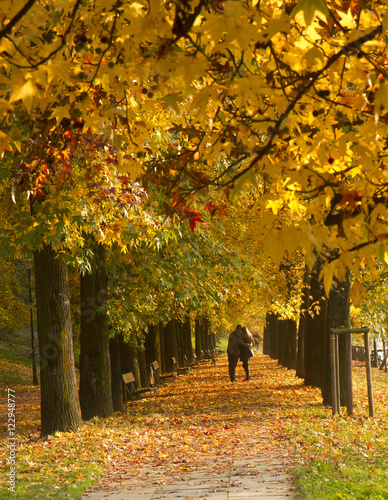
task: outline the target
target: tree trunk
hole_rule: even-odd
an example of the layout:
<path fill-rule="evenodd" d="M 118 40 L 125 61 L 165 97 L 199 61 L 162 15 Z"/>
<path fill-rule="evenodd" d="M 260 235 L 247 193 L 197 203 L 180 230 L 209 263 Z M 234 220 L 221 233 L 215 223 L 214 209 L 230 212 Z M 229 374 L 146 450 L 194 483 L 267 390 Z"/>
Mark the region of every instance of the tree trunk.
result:
<path fill-rule="evenodd" d="M 189 316 L 187 314 L 185 321 L 182 326 L 184 343 L 185 366 L 189 365 L 193 360 L 193 352 L 191 336 L 191 324 Z"/>
<path fill-rule="evenodd" d="M 202 353 L 203 347 L 203 324 L 201 319 L 196 317 L 195 322 L 195 353 L 198 360 L 201 360 L 203 357 Z"/>
<path fill-rule="evenodd" d="M 209 319 L 208 318 L 206 319 L 207 323 L 207 329 L 209 337 L 209 347 L 210 349 L 214 349 L 216 346 L 216 336 L 213 330 L 212 324 L 211 323 Z"/>
<path fill-rule="evenodd" d="M 209 319 L 205 317 L 203 320 L 204 330 L 204 349 L 205 351 L 210 349 L 213 347 L 212 342 L 212 337 L 211 332 L 210 323 Z"/>
<path fill-rule="evenodd" d="M 378 357 L 377 342 L 375 338 L 373 340 L 373 358 L 371 366 L 373 367 L 378 368 Z"/>
<path fill-rule="evenodd" d="M 141 384 L 141 387 L 146 388 L 150 386 L 150 374 L 149 369 L 146 362 L 145 351 L 143 350 L 138 350 L 138 356 L 139 368 Z"/>
<path fill-rule="evenodd" d="M 285 366 L 286 366 L 286 356 L 288 337 L 288 324 L 287 320 L 280 319 L 278 320 L 279 338 L 279 346 L 278 361 L 280 365 Z"/>
<path fill-rule="evenodd" d="M 113 411 L 123 412 L 123 400 L 121 371 L 120 348 L 119 340 L 116 338 L 111 338 L 109 342 L 110 352 L 111 376 L 112 399 L 113 405 Z"/>
<path fill-rule="evenodd" d="M 301 306 L 299 321 L 298 336 L 297 366 L 296 367 L 296 376 L 302 379 L 306 378 L 305 377 L 305 361 L 304 357 L 305 353 L 305 340 L 307 321 L 308 312 L 310 304 L 310 278 L 308 272 L 306 272 L 303 279 L 303 300 Z"/>
<path fill-rule="evenodd" d="M 175 320 L 173 319 L 167 323 L 164 327 L 164 337 L 165 357 L 165 361 L 166 371 L 169 372 L 173 371 L 172 357 L 178 358 L 177 340 L 176 333 L 176 329 Z"/>
<path fill-rule="evenodd" d="M 45 436 L 60 431 L 66 432 L 79 430 L 81 422 L 81 415 L 77 389 L 74 361 L 72 334 L 72 327 L 69 296 L 67 266 L 64 261 L 59 258 L 51 246 L 45 244 L 42 249 L 34 252 L 34 258 L 36 289 L 37 321 L 39 344 L 41 388 L 41 435 Z"/>
<path fill-rule="evenodd" d="M 180 367 L 184 366 L 184 346 L 183 329 L 183 325 L 181 321 L 179 320 L 175 320 L 176 337 L 177 345 L 177 360 Z"/>
<path fill-rule="evenodd" d="M 271 313 L 266 313 L 266 321 L 264 326 L 263 335 L 263 354 L 268 355 L 270 354 L 270 317 Z"/>
<path fill-rule="evenodd" d="M 83 420 L 89 420 L 96 416 L 104 418 L 111 416 L 113 412 L 111 385 L 111 374 L 108 331 L 107 326 L 107 319 L 105 311 L 100 311 L 106 302 L 107 275 L 105 269 L 105 252 L 102 245 L 96 245 L 96 257 L 93 271 L 80 276 L 81 313 L 80 330 L 80 388 L 79 393 L 82 416 Z"/>
<path fill-rule="evenodd" d="M 120 339 L 120 356 L 122 373 L 132 372 L 136 382 L 136 388 L 139 389 L 141 388 L 141 380 L 139 364 L 138 353 L 137 347 L 134 346 L 125 341 L 121 336 Z"/>
<path fill-rule="evenodd" d="M 287 324 L 287 343 L 285 355 L 285 366 L 289 369 L 295 370 L 296 366 L 296 357 L 297 335 L 297 326 L 295 321 L 291 319 L 286 320 Z"/>
<path fill-rule="evenodd" d="M 206 318 L 202 318 L 201 320 L 202 326 L 201 330 L 202 336 L 201 344 L 202 346 L 202 355 L 203 357 L 207 348 L 208 342 L 208 326 L 206 322 Z"/>
<path fill-rule="evenodd" d="M 161 369 L 161 373 L 166 373 L 167 369 L 166 371 L 165 352 L 164 331 L 164 324 L 160 321 L 158 325 L 159 330 L 160 346 L 160 353 L 161 361 L 160 365 Z"/>
<path fill-rule="evenodd" d="M 186 323 L 181 321 L 180 326 L 181 347 L 182 351 L 181 355 L 182 357 L 181 366 L 184 367 L 188 366 L 188 345 L 186 331 Z"/>
<path fill-rule="evenodd" d="M 330 328 L 334 328 L 349 327 L 350 319 L 350 307 L 349 303 L 350 285 L 350 273 L 348 272 L 345 279 L 340 283 L 335 278 L 329 295 L 328 307 L 325 356 L 324 383 L 322 389 L 323 404 L 328 406 L 332 405 L 331 386 L 330 353 L 329 342 L 329 332 Z M 346 397 L 346 366 L 347 346 L 344 334 L 339 334 L 339 364 L 340 386 L 340 405 L 345 406 L 347 402 Z"/>
<path fill-rule="evenodd" d="M 275 313 L 270 313 L 269 329 L 270 345 L 270 357 L 273 359 L 278 359 L 279 355 L 279 324 L 278 317 Z"/>
<path fill-rule="evenodd" d="M 161 366 L 161 350 L 159 329 L 159 325 L 148 325 L 148 332 L 145 338 L 145 352 L 146 362 L 149 366 L 154 360 L 158 362 L 159 366 Z"/>
<path fill-rule="evenodd" d="M 307 316 L 304 347 L 305 347 L 304 355 L 305 361 L 305 384 L 321 388 L 323 381 L 323 365 L 324 361 L 323 350 L 326 339 L 327 325 L 327 302 L 324 293 L 323 283 L 319 280 L 320 265 L 318 263 L 314 269 L 311 278 L 311 285 L 310 290 L 312 313 Z"/>

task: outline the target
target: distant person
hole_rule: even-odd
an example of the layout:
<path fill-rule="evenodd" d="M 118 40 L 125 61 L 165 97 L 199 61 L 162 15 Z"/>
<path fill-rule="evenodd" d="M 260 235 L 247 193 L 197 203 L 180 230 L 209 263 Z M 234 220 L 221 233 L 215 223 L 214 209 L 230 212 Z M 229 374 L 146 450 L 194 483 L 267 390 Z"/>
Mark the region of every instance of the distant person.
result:
<path fill-rule="evenodd" d="M 254 341 L 253 337 L 249 330 L 245 326 L 241 330 L 241 336 L 243 340 L 248 347 L 240 345 L 240 359 L 246 375 L 245 381 L 250 381 L 249 366 L 249 360 L 253 355 L 252 346 L 253 348 Z"/>
<path fill-rule="evenodd" d="M 227 351 L 228 356 L 229 368 L 229 374 L 231 382 L 236 382 L 235 372 L 240 355 L 240 346 L 249 348 L 251 346 L 245 342 L 242 337 L 242 325 L 239 324 L 233 332 L 229 335 Z"/>

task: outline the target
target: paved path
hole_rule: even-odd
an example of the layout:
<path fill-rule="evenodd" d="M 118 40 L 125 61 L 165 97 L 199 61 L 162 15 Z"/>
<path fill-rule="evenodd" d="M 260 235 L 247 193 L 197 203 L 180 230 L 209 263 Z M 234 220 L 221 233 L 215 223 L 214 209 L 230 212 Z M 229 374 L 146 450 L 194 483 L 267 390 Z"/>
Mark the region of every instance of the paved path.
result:
<path fill-rule="evenodd" d="M 246 460 L 238 459 L 233 460 L 214 457 L 207 457 L 209 462 L 208 466 L 192 472 L 185 472 L 181 478 L 170 481 L 163 471 L 150 469 L 141 475 L 147 477 L 147 482 L 136 477 L 124 478 L 122 475 L 116 479 L 111 476 L 111 483 L 106 486 L 104 491 L 99 490 L 85 494 L 84 499 L 91 500 L 159 500 L 163 499 L 174 500 L 180 499 L 239 500 L 265 499 L 272 500 L 290 500 L 296 497 L 291 475 L 285 471 L 286 465 L 284 460 L 279 452 L 279 457 L 250 459 L 248 464 Z"/>
<path fill-rule="evenodd" d="M 277 375 L 277 365 L 273 362 L 273 380 L 268 380 L 268 369 L 272 363 L 257 354 L 251 363 L 252 383 L 241 383 L 241 366 L 238 374 L 240 382 L 229 384 L 227 377 L 227 359 L 220 359 L 215 367 L 207 365 L 196 368 L 186 376 L 179 377 L 160 389 L 160 398 L 155 411 L 150 400 L 143 417 L 134 425 L 128 416 L 128 432 L 121 430 L 104 477 L 83 498 L 87 500 L 187 500 L 191 499 L 230 500 L 256 499 L 287 500 L 297 497 L 290 471 L 293 465 L 292 450 L 282 427 L 284 422 L 280 404 L 284 404 L 289 393 L 293 396 L 293 391 L 287 391 L 282 378 Z M 134 409 L 135 414 L 141 411 L 141 407 Z"/>

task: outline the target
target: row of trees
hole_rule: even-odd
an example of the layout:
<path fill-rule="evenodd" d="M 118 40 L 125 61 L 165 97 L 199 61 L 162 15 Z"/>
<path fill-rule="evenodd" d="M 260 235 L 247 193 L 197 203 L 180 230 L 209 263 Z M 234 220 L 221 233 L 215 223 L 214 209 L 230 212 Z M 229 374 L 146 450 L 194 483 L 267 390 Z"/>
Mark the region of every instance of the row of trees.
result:
<path fill-rule="evenodd" d="M 194 359 L 191 335 L 194 331 L 196 356 L 202 359 L 202 351 L 215 345 L 214 333 L 209 334 L 209 320 L 200 321 L 197 317 L 205 313 L 214 318 L 215 328 L 222 328 L 216 316 L 219 305 L 231 298 L 228 288 L 231 278 L 228 268 L 231 262 L 238 263 L 239 259 L 228 251 L 223 244 L 202 233 L 193 233 L 186 222 L 179 237 L 157 249 L 140 243 L 130 251 L 130 261 L 113 250 L 89 239 L 88 246 L 89 258 L 83 262 L 86 270 L 80 273 L 71 267 L 69 280 L 67 262 L 47 244 L 34 254 L 36 300 L 39 341 L 42 423 L 42 434 L 46 435 L 58 430 L 76 430 L 82 421 L 97 416 L 105 417 L 122 408 L 122 390 L 121 373 L 133 370 L 139 387 L 148 385 L 148 364 L 156 359 L 164 372 L 172 370 L 171 360 L 174 356 L 182 367 Z M 74 358 L 74 337 L 80 348 L 79 366 L 80 370 L 79 394 L 77 388 Z M 122 355 L 118 354 L 114 346 L 118 343 Z M 12 304 L 16 301 L 10 295 L 7 300 Z"/>
<path fill-rule="evenodd" d="M 323 282 L 319 277 L 319 267 L 318 265 L 310 272 L 306 270 L 301 304 L 298 322 L 294 319 L 285 319 L 273 312 L 267 313 L 264 331 L 263 352 L 278 360 L 280 364 L 296 371 L 296 376 L 303 379 L 306 384 L 321 388 L 323 405 L 331 405 L 331 373 L 329 335 L 330 328 L 350 327 L 350 272 L 342 283 L 336 281 L 331 288 L 329 296 L 325 295 Z M 346 344 L 345 336 L 339 336 L 341 404 L 346 405 L 345 375 L 346 371 L 346 360 L 351 354 L 351 346 Z"/>

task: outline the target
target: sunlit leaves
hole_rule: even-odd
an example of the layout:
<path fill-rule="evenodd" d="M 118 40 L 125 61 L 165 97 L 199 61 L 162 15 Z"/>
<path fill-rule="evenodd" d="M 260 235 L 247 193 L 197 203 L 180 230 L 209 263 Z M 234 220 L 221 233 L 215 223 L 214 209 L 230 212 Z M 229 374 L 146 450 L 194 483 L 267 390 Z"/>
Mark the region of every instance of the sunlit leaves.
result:
<path fill-rule="evenodd" d="M 380 33 L 386 28 L 385 3 L 375 2 L 373 11 L 360 4 L 315 0 L 301 0 L 288 7 L 275 0 L 267 2 L 187 2 L 183 5 L 160 1 L 118 4 L 97 1 L 92 10 L 81 2 L 47 2 L 43 11 L 36 3 L 7 38 L 3 37 L 0 63 L 3 69 L 0 112 L 3 118 L 0 153 L 7 155 L 7 165 L 23 152 L 23 162 L 13 161 L 13 178 L 18 180 L 25 165 L 29 165 L 29 185 L 19 188 L 46 197 L 53 178 L 58 189 L 69 183 L 73 196 L 84 190 L 89 167 L 79 169 L 76 177 L 70 167 L 83 141 L 95 141 L 97 151 L 83 149 L 93 156 L 108 146 L 116 155 L 100 156 L 118 175 L 147 184 L 155 182 L 158 188 L 176 196 L 180 203 L 164 206 L 164 215 L 170 216 L 179 208 L 198 211 L 196 192 L 213 185 L 223 190 L 228 201 L 250 184 L 262 187 L 261 218 L 257 218 L 257 232 L 267 239 L 267 249 L 273 248 L 277 263 L 287 252 L 296 249 L 304 253 L 309 264 L 317 253 L 329 261 L 324 272 L 340 276 L 346 266 L 354 272 L 361 262 L 371 265 L 379 247 L 386 240 L 386 213 L 374 207 L 386 204 L 385 154 L 387 112 L 385 43 Z M 124 224 L 111 218 L 112 200 L 98 207 L 104 213 L 97 228 L 103 242 L 118 242 L 124 250 Z M 329 224 L 327 216 L 339 211 L 342 216 L 340 223 Z M 292 223 L 282 235 L 282 219 L 290 213 Z M 201 224 L 200 215 L 188 218 L 196 231 Z M 8 6 L 3 16 L 10 21 L 16 10 Z M 352 204 L 351 193 L 363 194 L 362 201 Z M 33 165 L 36 157 L 42 158 L 42 165 Z M 94 208 L 88 208 L 88 214 L 95 214 Z M 337 202 L 338 195 L 348 202 Z"/>
<path fill-rule="evenodd" d="M 317 11 L 324 15 L 325 17 L 329 17 L 329 11 L 324 0 L 299 0 L 296 4 L 294 8 L 291 13 L 291 16 L 296 16 L 299 12 L 303 11 L 305 21 L 307 25 L 311 24 Z"/>

